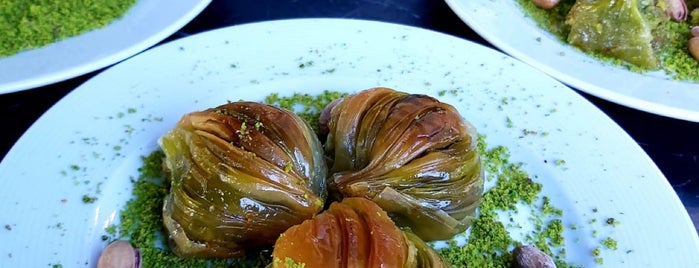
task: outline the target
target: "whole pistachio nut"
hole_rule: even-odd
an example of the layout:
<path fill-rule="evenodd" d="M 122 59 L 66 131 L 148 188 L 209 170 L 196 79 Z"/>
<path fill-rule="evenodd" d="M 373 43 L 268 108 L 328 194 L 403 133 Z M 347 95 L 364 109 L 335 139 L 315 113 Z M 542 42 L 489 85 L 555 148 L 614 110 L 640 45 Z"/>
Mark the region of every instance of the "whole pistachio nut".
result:
<path fill-rule="evenodd" d="M 690 31 L 691 37 L 698 37 L 699 35 L 699 26 L 693 26 Z"/>
<path fill-rule="evenodd" d="M 140 254 L 139 250 L 133 247 L 128 241 L 118 240 L 108 245 L 103 251 L 98 260 L 97 268 L 140 268 Z"/>
<path fill-rule="evenodd" d="M 533 3 L 538 7 L 544 9 L 551 9 L 556 6 L 559 2 L 559 0 L 532 0 Z"/>
<path fill-rule="evenodd" d="M 688 11 L 687 4 L 686 6 L 685 0 L 668 0 L 666 1 L 667 5 L 666 14 L 670 16 L 673 20 L 681 22 L 686 20 L 687 19 Z"/>
<path fill-rule="evenodd" d="M 527 245 L 517 247 L 513 250 L 514 266 L 516 268 L 556 268 L 555 264 L 551 257 L 545 254 L 545 253 L 533 246 Z"/>
<path fill-rule="evenodd" d="M 695 36 L 695 37 L 690 38 L 688 42 L 688 49 L 691 55 L 698 61 L 699 61 L 699 36 Z"/>

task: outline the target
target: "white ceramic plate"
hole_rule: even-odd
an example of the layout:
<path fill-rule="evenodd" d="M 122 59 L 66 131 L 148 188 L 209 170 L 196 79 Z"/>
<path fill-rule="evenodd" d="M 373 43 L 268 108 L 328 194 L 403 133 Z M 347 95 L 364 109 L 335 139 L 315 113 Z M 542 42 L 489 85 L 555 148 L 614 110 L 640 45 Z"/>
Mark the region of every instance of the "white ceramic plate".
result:
<path fill-rule="evenodd" d="M 38 120 L 13 147 L 0 165 L 0 225 L 0 263 L 4 267 L 42 267 L 53 264 L 74 267 L 92 266 L 105 244 L 100 238 L 130 196 L 131 178 L 136 177 L 141 157 L 157 148 L 156 140 L 174 125 L 183 114 L 237 100 L 261 100 L 270 93 L 289 95 L 294 92 L 319 93 L 323 90 L 356 91 L 376 86 L 386 86 L 405 91 L 424 93 L 436 96 L 443 91 L 448 92 L 439 98 L 454 105 L 484 134 L 491 145 L 505 145 L 510 148 L 513 161 L 524 161 L 523 168 L 544 185 L 543 193 L 551 197 L 553 204 L 564 210 L 564 225 L 577 224 L 577 230 L 566 232 L 568 260 L 588 267 L 595 266 L 590 251 L 609 235 L 618 241 L 619 249 L 603 251 L 604 263 L 612 267 L 695 267 L 699 262 L 699 240 L 686 212 L 671 187 L 651 160 L 631 138 L 601 112 L 573 91 L 546 75 L 508 56 L 461 39 L 417 28 L 376 22 L 327 19 L 309 19 L 266 22 L 225 28 L 181 39 L 149 50 L 108 69 L 71 92 Z M 622 224 L 614 228 L 601 226 L 606 217 L 614 217 Z M 84 204 L 81 200 L 84 195 L 98 198 L 94 204 Z M 535 132 L 549 135 L 526 135 Z M 598 238 L 591 235 L 598 229 Z"/>
<path fill-rule="evenodd" d="M 144 50 L 169 36 L 190 21 L 209 4 L 211 0 L 187 0 L 179 1 L 157 0 L 138 0 L 130 10 L 121 18 L 102 28 L 60 41 L 40 48 L 24 51 L 14 55 L 0 58 L 0 94 L 29 89 L 72 78 L 111 65 Z"/>
<path fill-rule="evenodd" d="M 534 21 L 527 17 L 514 0 L 501 1 L 487 0 L 446 0 L 452 10 L 476 32 L 492 44 L 506 53 L 527 63 L 572 87 L 610 101 L 640 110 L 678 119 L 699 122 L 699 83 L 676 81 L 661 72 L 656 72 L 641 74 L 629 71 L 623 67 L 601 62 L 593 57 L 587 55 L 567 44 L 558 41 L 554 36 L 537 26 Z"/>

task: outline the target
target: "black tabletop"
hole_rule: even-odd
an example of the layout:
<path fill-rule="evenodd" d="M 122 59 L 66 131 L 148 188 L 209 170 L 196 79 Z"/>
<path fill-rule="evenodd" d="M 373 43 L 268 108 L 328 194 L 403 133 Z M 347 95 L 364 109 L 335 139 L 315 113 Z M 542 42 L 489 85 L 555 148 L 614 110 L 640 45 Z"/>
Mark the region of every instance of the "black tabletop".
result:
<path fill-rule="evenodd" d="M 432 30 L 460 37 L 494 48 L 493 46 L 480 37 L 455 15 L 445 2 L 437 0 L 389 0 L 385 1 L 369 0 L 260 0 L 252 1 L 214 0 L 203 12 L 183 28 L 162 42 L 166 42 L 216 28 L 252 22 L 293 18 L 322 17 L 364 19 L 398 23 Z M 699 227 L 699 123 L 684 121 L 651 114 L 615 104 L 578 91 L 583 96 L 603 111 L 624 129 L 645 151 L 657 164 L 677 193 L 690 215 L 696 227 Z M 0 133 L 0 156 L 4 158 L 11 147 L 36 119 L 55 103 L 72 90 L 101 71 L 100 70 L 69 80 L 38 88 L 8 94 L 0 95 L 0 112 L 4 117 Z"/>

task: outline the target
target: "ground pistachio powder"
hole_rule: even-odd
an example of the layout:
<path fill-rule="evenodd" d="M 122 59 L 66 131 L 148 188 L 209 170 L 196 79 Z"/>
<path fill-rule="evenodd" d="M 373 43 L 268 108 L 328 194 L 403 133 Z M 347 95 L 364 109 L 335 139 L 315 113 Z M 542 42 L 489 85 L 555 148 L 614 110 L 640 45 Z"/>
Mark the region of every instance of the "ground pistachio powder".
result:
<path fill-rule="evenodd" d="M 553 258 L 558 268 L 576 266 L 566 262 L 565 257 L 563 232 L 565 229 L 561 220 L 562 211 L 551 204 L 548 197 L 540 195 L 543 185 L 533 181 L 529 175 L 521 169 L 521 164 L 511 163 L 509 159 L 509 150 L 502 145 L 487 149 L 484 135 L 479 135 L 479 149 L 484 162 L 487 180 L 495 180 L 495 185 L 484 193 L 479 209 L 479 215 L 472 223 L 466 245 L 458 246 L 456 240 L 449 241 L 449 247 L 440 250 L 439 253 L 455 267 L 513 267 L 512 249 L 517 246 L 523 245 L 523 242 L 533 245 Z M 506 224 L 499 218 L 499 214 L 516 214 L 522 207 L 532 210 L 532 215 L 528 220 L 533 222 L 532 230 L 528 233 L 523 241 L 515 239 L 510 233 Z M 511 225 L 517 227 L 518 223 L 512 221 Z"/>
<path fill-rule="evenodd" d="M 16 54 L 20 51 L 42 47 L 69 37 L 75 36 L 91 30 L 101 28 L 124 15 L 134 4 L 137 0 L 111 0 L 107 1 L 91 0 L 0 0 L 0 40 L 0 58 Z"/>

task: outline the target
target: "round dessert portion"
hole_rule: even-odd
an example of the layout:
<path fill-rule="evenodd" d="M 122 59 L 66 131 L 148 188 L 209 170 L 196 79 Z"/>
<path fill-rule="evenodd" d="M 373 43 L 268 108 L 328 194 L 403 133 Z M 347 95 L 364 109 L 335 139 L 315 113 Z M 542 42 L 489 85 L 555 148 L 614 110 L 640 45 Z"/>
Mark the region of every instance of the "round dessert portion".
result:
<path fill-rule="evenodd" d="M 312 219 L 290 228 L 280 236 L 274 246 L 272 267 L 276 268 L 287 267 L 322 267 L 326 268 L 345 267 L 450 267 L 447 263 L 426 243 L 409 232 L 400 230 L 380 207 L 368 199 L 358 197 L 346 198 L 339 202 L 332 203 L 328 209 Z"/>
<path fill-rule="evenodd" d="M 477 147 L 477 134 L 474 127 L 464 119 L 454 107 L 429 96 L 406 93 L 387 88 L 372 88 L 337 100 L 326 107 L 320 118 L 321 136 L 327 135 L 324 147 L 331 173 L 328 184 L 330 197 L 334 200 L 350 197 L 363 197 L 373 201 L 386 211 L 398 226 L 409 228 L 422 239 L 428 241 L 451 238 L 467 229 L 475 214 L 483 193 L 483 173 L 481 160 Z"/>
<path fill-rule="evenodd" d="M 163 208 L 163 220 L 173 252 L 180 257 L 237 257 L 245 255 L 246 251 L 272 246 L 279 235 L 290 227 L 311 218 L 323 209 L 325 204 L 327 169 L 319 140 L 308 124 L 293 113 L 276 107 L 254 102 L 233 102 L 218 107 L 185 115 L 174 128 L 161 138 L 159 142 L 165 155 L 164 164 L 171 185 L 170 192 L 165 198 Z"/>

